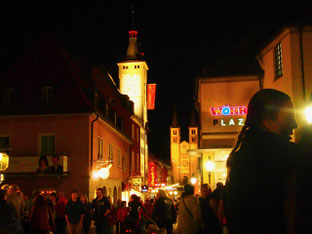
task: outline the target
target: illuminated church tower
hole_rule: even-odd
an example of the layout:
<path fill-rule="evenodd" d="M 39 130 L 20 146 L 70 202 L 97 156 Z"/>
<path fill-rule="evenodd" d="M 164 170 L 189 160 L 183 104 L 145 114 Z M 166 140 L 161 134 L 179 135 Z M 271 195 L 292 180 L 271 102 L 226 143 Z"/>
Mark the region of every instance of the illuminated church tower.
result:
<path fill-rule="evenodd" d="M 177 118 L 176 109 L 174 109 L 172 121 L 170 128 L 170 151 L 172 171 L 174 183 L 179 183 L 181 184 L 186 182 L 189 183 L 191 177 L 199 178 L 198 168 L 199 166 L 197 157 L 191 156 L 187 153 L 189 149 L 198 149 L 198 129 L 195 118 L 195 113 L 192 113 L 189 125 L 189 142 L 185 141 L 181 141 L 181 134 L 180 127 L 178 123 Z M 184 180 L 187 179 L 187 181 Z"/>
<path fill-rule="evenodd" d="M 134 21 L 134 11 L 133 8 L 131 12 L 132 16 L 132 20 L 129 32 L 129 42 L 127 52 L 125 58 L 117 64 L 119 68 L 120 92 L 129 96 L 130 100 L 134 102 L 134 111 L 135 115 L 139 117 L 144 124 L 144 126 L 147 121 L 147 106 L 146 95 L 147 76 L 148 66 L 143 58 L 143 54 L 139 51 L 137 38 L 138 32 L 135 26 Z"/>
<path fill-rule="evenodd" d="M 132 118 L 140 127 L 140 165 L 141 185 L 146 184 L 147 178 L 148 152 L 147 129 L 147 93 L 146 89 L 147 85 L 147 75 L 148 67 L 143 57 L 143 54 L 139 50 L 137 37 L 138 33 L 134 23 L 134 10 L 132 7 L 131 12 L 131 16 L 132 16 L 130 29 L 129 30 L 129 42 L 127 51 L 124 59 L 117 63 L 118 67 L 118 71 L 120 83 L 120 93 L 127 95 L 134 104 L 134 115 Z"/>

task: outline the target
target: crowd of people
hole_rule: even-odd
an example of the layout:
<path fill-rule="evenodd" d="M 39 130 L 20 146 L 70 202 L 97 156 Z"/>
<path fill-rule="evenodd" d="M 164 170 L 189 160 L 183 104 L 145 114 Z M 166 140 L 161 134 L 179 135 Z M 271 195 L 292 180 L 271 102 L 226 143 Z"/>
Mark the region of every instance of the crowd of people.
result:
<path fill-rule="evenodd" d="M 228 171 L 226 184 L 218 183 L 216 188 L 213 192 L 209 184 L 202 184 L 200 189 L 201 195 L 194 195 L 194 187 L 190 184 L 184 184 L 184 191 L 178 200 L 170 199 L 164 190 L 159 190 L 155 199 L 148 199 L 144 202 L 137 196 L 133 194 L 129 203 L 119 200 L 114 206 L 109 197 L 104 196 L 103 189 L 99 187 L 96 192 L 96 197 L 92 202 L 88 202 L 88 196 L 75 191 L 71 192 L 71 199 L 67 200 L 63 193 L 43 194 L 35 191 L 30 198 L 25 197 L 16 184 L 1 186 L 0 195 L 0 233 L 88 233 L 93 220 L 97 234 L 111 234 L 115 229 L 117 234 L 122 233 L 154 233 L 199 234 L 203 233 L 212 234 L 295 234 L 312 233 L 312 226 L 310 221 L 312 205 L 311 198 L 312 180 L 311 176 L 312 166 L 312 130 L 310 126 L 302 130 L 298 143 L 294 143 L 290 141 L 293 131 L 297 126 L 294 116 L 294 107 L 288 95 L 279 91 L 271 89 L 264 89 L 259 91 L 251 98 L 245 123 L 238 137 L 237 142 L 227 160 L 226 164 Z"/>

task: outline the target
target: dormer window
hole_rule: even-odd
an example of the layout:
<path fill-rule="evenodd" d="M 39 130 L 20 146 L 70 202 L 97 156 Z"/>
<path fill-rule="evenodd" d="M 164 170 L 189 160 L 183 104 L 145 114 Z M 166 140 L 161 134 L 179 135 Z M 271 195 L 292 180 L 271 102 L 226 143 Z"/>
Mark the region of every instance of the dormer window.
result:
<path fill-rule="evenodd" d="M 15 89 L 13 88 L 5 88 L 3 94 L 3 104 L 6 105 L 10 105 L 14 103 L 15 93 Z"/>
<path fill-rule="evenodd" d="M 49 86 L 44 86 L 46 87 L 42 87 L 41 94 L 41 100 L 42 104 L 47 104 L 52 102 L 53 94 L 53 87 Z"/>

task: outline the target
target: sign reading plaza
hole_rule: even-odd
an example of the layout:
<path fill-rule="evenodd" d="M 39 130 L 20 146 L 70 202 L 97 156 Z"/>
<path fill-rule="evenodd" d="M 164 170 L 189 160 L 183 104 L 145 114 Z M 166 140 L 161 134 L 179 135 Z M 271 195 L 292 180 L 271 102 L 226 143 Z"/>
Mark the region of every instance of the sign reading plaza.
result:
<path fill-rule="evenodd" d="M 214 107 L 210 108 L 211 112 L 211 114 L 215 117 L 223 116 L 222 117 L 224 118 L 214 118 L 213 121 L 213 126 L 243 126 L 245 118 L 242 117 L 247 115 L 247 106 L 238 106 L 222 105 L 224 106 Z M 235 118 L 235 116 L 240 116 L 240 118 Z"/>

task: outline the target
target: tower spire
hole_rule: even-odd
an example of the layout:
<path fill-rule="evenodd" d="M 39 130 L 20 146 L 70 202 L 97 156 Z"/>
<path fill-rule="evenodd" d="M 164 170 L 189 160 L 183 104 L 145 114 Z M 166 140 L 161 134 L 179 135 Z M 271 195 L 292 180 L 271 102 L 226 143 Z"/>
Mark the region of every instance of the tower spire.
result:
<path fill-rule="evenodd" d="M 129 60 L 134 60 L 139 59 L 140 56 L 138 44 L 137 37 L 138 32 L 135 25 L 135 14 L 134 7 L 132 4 L 131 9 L 131 22 L 129 30 L 129 42 L 127 51 L 126 55 L 126 59 Z"/>

